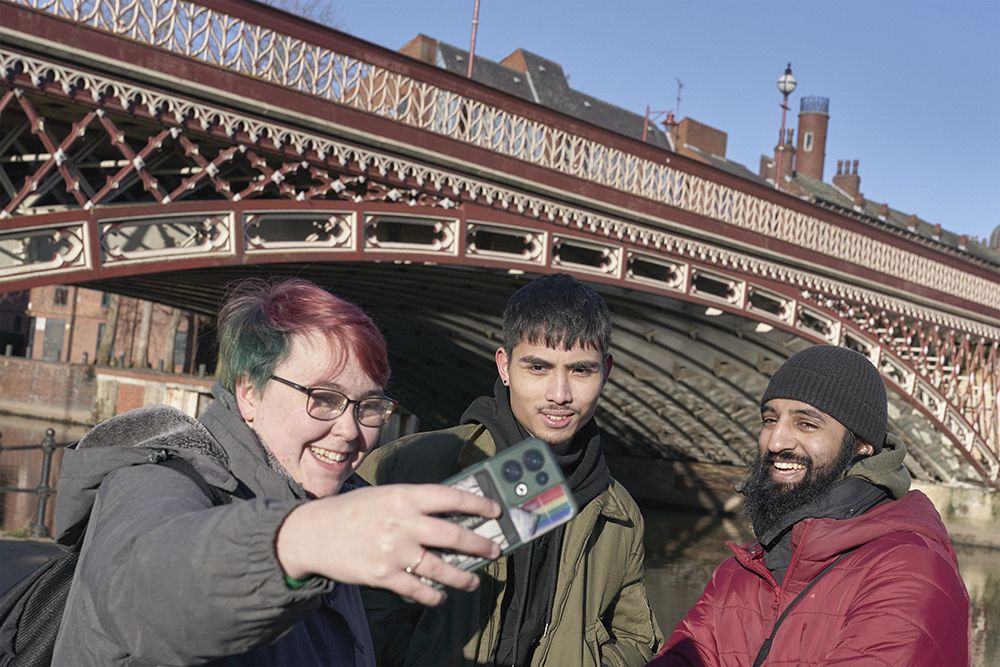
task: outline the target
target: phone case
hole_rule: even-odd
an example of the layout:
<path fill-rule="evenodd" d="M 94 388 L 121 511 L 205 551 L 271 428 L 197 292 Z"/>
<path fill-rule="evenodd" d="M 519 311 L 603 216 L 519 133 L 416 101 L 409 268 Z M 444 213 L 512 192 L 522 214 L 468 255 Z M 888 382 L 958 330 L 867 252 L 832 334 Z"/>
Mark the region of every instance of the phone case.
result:
<path fill-rule="evenodd" d="M 532 540 L 573 518 L 579 512 L 574 496 L 546 442 L 534 437 L 522 441 L 490 458 L 472 466 L 441 483 L 479 495 L 490 497 L 501 504 L 503 511 L 498 519 L 486 519 L 479 516 L 454 513 L 442 516 L 500 544 L 505 556 Z M 485 565 L 486 559 L 459 553 L 434 549 L 436 553 L 448 562 L 462 569 L 475 570 Z"/>

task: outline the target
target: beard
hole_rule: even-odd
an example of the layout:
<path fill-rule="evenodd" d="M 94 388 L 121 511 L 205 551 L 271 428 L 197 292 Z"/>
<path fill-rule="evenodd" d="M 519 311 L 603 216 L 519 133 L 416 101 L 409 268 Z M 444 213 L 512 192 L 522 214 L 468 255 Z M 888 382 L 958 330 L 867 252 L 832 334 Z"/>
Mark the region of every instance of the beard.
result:
<path fill-rule="evenodd" d="M 794 510 L 814 501 L 829 492 L 832 487 L 840 481 L 853 462 L 856 449 L 856 439 L 848 430 L 836 458 L 823 466 L 815 467 L 812 459 L 807 457 L 797 457 L 787 453 L 766 452 L 763 456 L 755 451 L 749 461 L 750 467 L 740 490 L 743 495 L 742 514 L 752 527 L 755 535 L 759 538 L 772 528 L 778 525 Z M 805 474 L 800 482 L 793 484 L 775 482 L 771 477 L 770 464 L 774 461 L 796 462 L 806 466 Z"/>
<path fill-rule="evenodd" d="M 563 455 L 567 453 L 571 450 L 576 434 L 567 438 L 563 437 L 558 439 L 550 437 L 546 438 L 542 438 L 549 447 L 553 454 L 559 455 Z"/>

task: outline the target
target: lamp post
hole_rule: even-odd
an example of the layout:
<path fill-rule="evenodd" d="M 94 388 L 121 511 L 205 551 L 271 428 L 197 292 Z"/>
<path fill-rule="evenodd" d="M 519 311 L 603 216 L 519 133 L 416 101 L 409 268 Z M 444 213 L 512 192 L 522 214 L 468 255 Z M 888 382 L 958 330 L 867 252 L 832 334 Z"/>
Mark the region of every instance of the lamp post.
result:
<path fill-rule="evenodd" d="M 788 108 L 787 103 L 788 95 L 796 89 L 797 82 L 791 71 L 790 62 L 784 73 L 778 80 L 777 85 L 784 98 L 781 106 L 783 110 L 782 117 L 781 128 L 779 136 L 778 152 L 775 177 L 775 189 L 780 189 L 780 185 L 782 160 L 784 152 L 784 142 L 786 115 Z"/>
<path fill-rule="evenodd" d="M 474 7 L 474 14 L 473 18 L 471 39 L 467 77 L 471 79 L 473 75 L 473 65 L 475 54 L 476 32 L 477 34 L 479 8 L 480 4 L 480 0 L 475 0 Z"/>

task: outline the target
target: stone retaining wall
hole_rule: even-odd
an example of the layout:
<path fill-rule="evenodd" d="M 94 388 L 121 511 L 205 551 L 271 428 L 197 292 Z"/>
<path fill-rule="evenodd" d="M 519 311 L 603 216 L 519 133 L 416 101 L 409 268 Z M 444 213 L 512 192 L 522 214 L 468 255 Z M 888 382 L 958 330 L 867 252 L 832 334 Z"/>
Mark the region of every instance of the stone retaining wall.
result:
<path fill-rule="evenodd" d="M 147 370 L 125 369 L 33 360 L 16 357 L 0 357 L 0 412 L 23 415 L 65 423 L 93 425 L 118 414 L 149 404 L 161 403 L 173 406 L 196 418 L 212 400 L 210 388 L 214 380 Z"/>

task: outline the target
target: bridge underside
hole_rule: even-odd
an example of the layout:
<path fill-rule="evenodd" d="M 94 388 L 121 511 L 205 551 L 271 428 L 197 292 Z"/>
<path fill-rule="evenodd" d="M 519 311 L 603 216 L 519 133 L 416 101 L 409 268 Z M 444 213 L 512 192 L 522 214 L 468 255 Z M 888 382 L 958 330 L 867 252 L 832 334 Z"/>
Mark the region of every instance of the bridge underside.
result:
<path fill-rule="evenodd" d="M 664 458 L 739 465 L 755 444 L 760 422 L 758 402 L 774 369 L 791 354 L 814 343 L 803 338 L 727 312 L 707 317 L 703 306 L 644 292 L 593 283 L 608 303 L 616 323 L 612 346 L 615 364 L 596 416 L 607 436 L 608 453 L 641 458 Z M 315 281 L 370 313 L 387 337 L 393 373 L 389 392 L 420 419 L 422 429 L 454 425 L 475 397 L 492 393 L 496 372 L 493 353 L 501 344 L 501 315 L 508 296 L 536 275 L 497 269 L 397 263 L 346 262 L 342 263 L 272 264 L 156 273 L 82 283 L 87 286 L 213 315 L 228 283 L 241 278 L 293 275 Z M 897 393 L 890 391 L 890 431 L 903 435 L 910 453 L 905 463 L 915 478 L 928 481 L 977 481 L 977 475 L 934 424 Z"/>

